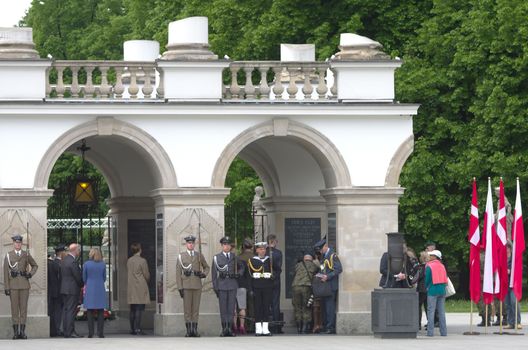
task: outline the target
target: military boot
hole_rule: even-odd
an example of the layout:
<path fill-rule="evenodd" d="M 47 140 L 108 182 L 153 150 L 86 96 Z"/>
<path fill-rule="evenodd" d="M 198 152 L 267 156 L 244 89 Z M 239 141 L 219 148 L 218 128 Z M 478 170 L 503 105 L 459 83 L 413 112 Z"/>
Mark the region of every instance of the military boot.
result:
<path fill-rule="evenodd" d="M 226 331 L 227 333 L 226 329 L 227 325 L 226 322 L 222 322 L 222 331 L 220 335 L 220 337 L 222 337 L 226 336 Z"/>
<path fill-rule="evenodd" d="M 27 339 L 27 337 L 25 333 L 25 325 L 23 324 L 20 325 L 19 334 L 19 339 Z"/>
<path fill-rule="evenodd" d="M 235 336 L 235 333 L 233 333 L 233 327 L 232 323 L 229 323 L 228 321 L 226 331 L 226 336 L 232 337 Z"/>
<path fill-rule="evenodd" d="M 185 323 L 186 327 L 186 332 L 185 337 L 191 337 L 192 335 L 191 327 L 191 323 L 189 322 L 187 322 Z"/>
<path fill-rule="evenodd" d="M 13 328 L 14 334 L 12 338 L 14 340 L 19 338 L 19 326 L 17 325 L 13 325 Z"/>
<path fill-rule="evenodd" d="M 302 321 L 298 321 L 296 322 L 297 328 L 297 333 L 300 334 L 303 332 L 303 323 Z"/>
<path fill-rule="evenodd" d="M 485 318 L 486 317 L 482 316 L 482 319 L 480 323 L 476 325 L 479 327 L 485 327 L 486 325 Z M 490 317 L 488 317 L 487 322 L 487 326 L 491 326 Z"/>
<path fill-rule="evenodd" d="M 192 337 L 200 337 L 200 333 L 199 335 L 197 328 L 198 324 L 197 322 L 192 322 L 191 325 L 192 333 Z"/>

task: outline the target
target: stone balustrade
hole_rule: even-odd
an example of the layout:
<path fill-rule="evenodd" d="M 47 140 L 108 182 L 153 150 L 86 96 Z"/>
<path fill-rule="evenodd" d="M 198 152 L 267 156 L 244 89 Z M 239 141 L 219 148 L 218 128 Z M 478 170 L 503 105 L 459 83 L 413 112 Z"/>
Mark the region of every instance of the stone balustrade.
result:
<path fill-rule="evenodd" d="M 232 101 L 241 100 L 256 100 L 263 101 L 268 100 L 289 102 L 306 101 L 327 101 L 332 100 L 337 101 L 337 85 L 336 72 L 330 66 L 328 62 L 292 62 L 270 61 L 237 61 L 231 63 L 229 67 L 224 70 L 224 82 L 228 82 L 223 87 L 223 99 Z"/>
<path fill-rule="evenodd" d="M 47 73 L 46 99 L 94 99 L 137 100 L 158 99 L 163 98 L 163 73 L 158 71 L 155 62 L 95 61 L 54 61 Z"/>

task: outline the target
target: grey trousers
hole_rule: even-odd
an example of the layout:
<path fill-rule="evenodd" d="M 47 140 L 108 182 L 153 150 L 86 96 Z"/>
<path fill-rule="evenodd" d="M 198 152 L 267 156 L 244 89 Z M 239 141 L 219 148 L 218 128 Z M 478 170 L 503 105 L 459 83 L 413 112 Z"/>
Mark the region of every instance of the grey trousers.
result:
<path fill-rule="evenodd" d="M 236 297 L 237 289 L 231 290 L 219 290 L 219 306 L 220 310 L 221 322 L 232 323 L 235 313 Z"/>
<path fill-rule="evenodd" d="M 27 306 L 29 294 L 29 289 L 11 289 L 10 299 L 11 305 L 12 321 L 13 325 L 22 324 L 26 325 L 27 311 Z"/>

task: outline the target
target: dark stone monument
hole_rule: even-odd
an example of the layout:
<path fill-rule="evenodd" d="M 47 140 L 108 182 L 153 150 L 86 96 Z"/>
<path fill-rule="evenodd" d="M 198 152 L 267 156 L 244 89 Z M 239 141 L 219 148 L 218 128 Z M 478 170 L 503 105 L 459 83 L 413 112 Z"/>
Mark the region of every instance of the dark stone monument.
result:
<path fill-rule="evenodd" d="M 321 218 L 285 218 L 285 252 L 284 256 L 285 262 L 285 267 L 282 268 L 285 273 L 286 283 L 286 298 L 292 298 L 291 284 L 294 276 L 294 268 L 297 262 L 297 259 L 308 253 L 313 254 L 313 245 L 321 239 Z"/>
<path fill-rule="evenodd" d="M 418 321 L 418 292 L 413 288 L 384 288 L 374 290 L 371 295 L 372 319 L 372 331 L 375 337 L 384 338 L 416 338 L 419 326 Z M 388 233 L 388 273 L 393 275 L 399 273 L 402 269 L 405 259 L 403 252 L 403 245 L 404 241 L 402 233 Z"/>

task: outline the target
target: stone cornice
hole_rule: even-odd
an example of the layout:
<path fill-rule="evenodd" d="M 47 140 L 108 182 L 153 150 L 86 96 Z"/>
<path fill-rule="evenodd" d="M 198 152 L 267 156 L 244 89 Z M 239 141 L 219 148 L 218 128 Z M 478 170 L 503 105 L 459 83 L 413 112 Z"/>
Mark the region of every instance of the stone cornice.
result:
<path fill-rule="evenodd" d="M 318 212 L 324 211 L 326 207 L 326 203 L 324 199 L 325 198 L 312 196 L 308 197 L 292 196 L 274 196 L 261 199 L 262 204 L 266 207 L 266 212 Z"/>
<path fill-rule="evenodd" d="M 0 189 L 0 207 L 7 208 L 13 208 L 36 207 L 47 206 L 47 201 L 53 194 L 53 190 L 49 189 L 44 190 L 24 189 Z"/>
<path fill-rule="evenodd" d="M 371 205 L 398 205 L 398 200 L 403 194 L 405 189 L 401 187 L 384 187 L 367 186 L 363 187 L 336 188 L 321 190 L 320 192 L 322 197 L 326 199 L 328 205 L 356 205 L 360 206 Z"/>
<path fill-rule="evenodd" d="M 109 198 L 106 202 L 110 208 L 112 214 L 116 214 L 123 210 L 128 213 L 131 212 L 149 212 L 153 210 L 154 200 L 150 197 L 117 197 L 115 198 Z"/>
<path fill-rule="evenodd" d="M 151 197 L 153 198 L 157 206 L 163 205 L 164 206 L 195 206 L 224 205 L 224 200 L 231 190 L 228 188 L 178 188 L 176 189 L 157 189 L 150 192 Z"/>

